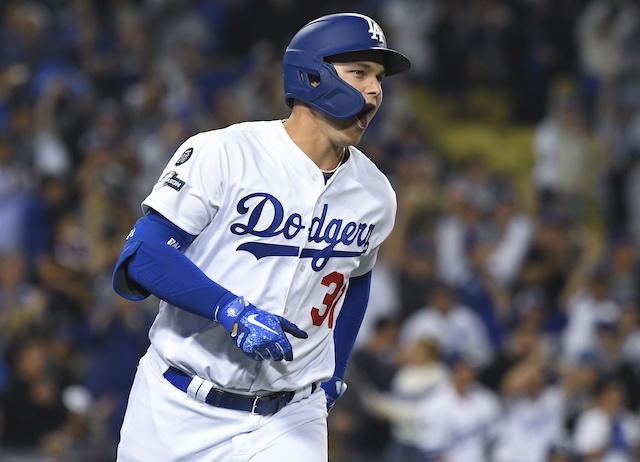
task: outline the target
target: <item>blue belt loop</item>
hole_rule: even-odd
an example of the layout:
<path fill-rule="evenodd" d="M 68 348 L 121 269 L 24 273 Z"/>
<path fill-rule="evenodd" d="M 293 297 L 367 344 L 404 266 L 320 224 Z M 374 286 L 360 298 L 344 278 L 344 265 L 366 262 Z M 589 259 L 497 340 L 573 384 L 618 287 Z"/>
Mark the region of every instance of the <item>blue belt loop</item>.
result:
<path fill-rule="evenodd" d="M 188 393 L 188 387 L 192 379 L 191 377 L 179 370 L 171 366 L 164 374 L 168 381 L 177 388 L 185 393 Z"/>

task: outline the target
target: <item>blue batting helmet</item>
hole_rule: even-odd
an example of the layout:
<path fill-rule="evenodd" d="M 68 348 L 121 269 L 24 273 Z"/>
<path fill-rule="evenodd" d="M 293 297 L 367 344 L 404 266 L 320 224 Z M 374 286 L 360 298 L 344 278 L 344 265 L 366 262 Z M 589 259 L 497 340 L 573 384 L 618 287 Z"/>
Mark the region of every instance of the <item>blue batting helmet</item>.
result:
<path fill-rule="evenodd" d="M 341 79 L 333 66 L 329 62 L 331 57 L 352 52 L 372 50 L 382 54 L 387 76 L 400 73 L 409 69 L 410 61 L 402 54 L 387 47 L 385 36 L 379 25 L 371 18 L 361 14 L 351 13 L 339 13 L 321 17 L 309 23 L 299 30 L 292 39 L 284 54 L 283 69 L 285 96 L 287 104 L 292 108 L 294 99 L 298 99 L 331 116 L 340 119 L 346 119 L 359 113 L 364 109 L 366 102 L 361 93 Z M 319 78 L 319 83 L 314 86 L 310 80 L 310 75 Z"/>

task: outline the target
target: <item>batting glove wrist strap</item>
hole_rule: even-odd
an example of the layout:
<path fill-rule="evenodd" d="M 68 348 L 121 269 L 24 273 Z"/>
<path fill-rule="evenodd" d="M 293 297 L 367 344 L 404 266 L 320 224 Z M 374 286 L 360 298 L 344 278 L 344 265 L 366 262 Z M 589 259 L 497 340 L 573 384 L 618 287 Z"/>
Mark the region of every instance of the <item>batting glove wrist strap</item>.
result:
<path fill-rule="evenodd" d="M 288 333 L 298 338 L 307 338 L 308 334 L 286 319 L 260 309 L 248 302 L 242 297 L 237 297 L 226 305 L 216 310 L 214 317 L 230 333 L 236 344 L 246 355 L 257 361 L 271 358 L 277 361 L 285 360 L 290 362 L 293 358 L 292 347 L 285 333 Z"/>
<path fill-rule="evenodd" d="M 340 398 L 345 392 L 347 388 L 346 382 L 340 377 L 334 376 L 330 380 L 321 383 L 321 386 L 325 392 L 326 399 L 327 403 L 327 412 L 329 412 L 334 405 L 338 398 Z"/>
<path fill-rule="evenodd" d="M 226 300 L 222 302 L 224 304 L 216 306 L 214 313 L 214 321 L 218 322 L 223 325 L 228 332 L 231 332 L 237 319 L 244 310 L 248 304 L 242 296 L 233 298 L 225 304 Z"/>

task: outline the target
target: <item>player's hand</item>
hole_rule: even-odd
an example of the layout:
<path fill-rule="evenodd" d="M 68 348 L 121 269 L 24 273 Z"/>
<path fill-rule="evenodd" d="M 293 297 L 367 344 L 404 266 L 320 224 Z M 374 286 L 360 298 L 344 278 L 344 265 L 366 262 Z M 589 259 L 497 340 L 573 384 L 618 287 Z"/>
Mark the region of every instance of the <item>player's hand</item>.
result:
<path fill-rule="evenodd" d="M 321 387 L 322 387 L 325 393 L 327 404 L 327 412 L 329 412 L 334 405 L 338 398 L 339 398 L 346 392 L 347 386 L 346 382 L 342 379 L 338 377 L 334 376 L 330 380 L 321 383 Z"/>
<path fill-rule="evenodd" d="M 291 361 L 293 357 L 292 347 L 285 333 L 288 333 L 298 338 L 307 338 L 308 334 L 287 319 L 260 309 L 248 302 L 242 297 L 238 297 L 221 309 L 217 315 L 218 321 L 229 331 L 237 346 L 248 356 L 257 361 L 271 358 L 276 361 Z"/>

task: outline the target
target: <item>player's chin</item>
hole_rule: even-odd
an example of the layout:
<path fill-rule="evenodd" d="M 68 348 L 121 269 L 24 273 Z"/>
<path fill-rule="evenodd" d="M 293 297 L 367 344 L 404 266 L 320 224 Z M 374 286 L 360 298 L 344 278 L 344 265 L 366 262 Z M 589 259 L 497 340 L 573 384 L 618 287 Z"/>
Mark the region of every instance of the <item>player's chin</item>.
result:
<path fill-rule="evenodd" d="M 349 145 L 356 145 L 362 138 L 365 132 L 366 131 L 358 126 L 357 118 L 355 116 L 351 118 L 341 120 L 335 119 L 332 124 L 335 129 L 339 132 L 339 137 L 342 141 L 340 142 Z"/>
<path fill-rule="evenodd" d="M 345 135 L 349 138 L 348 143 L 355 146 L 361 140 L 369 126 L 372 116 L 367 117 L 363 117 L 359 114 L 348 119 L 337 121 L 336 125 L 342 132 Z"/>
<path fill-rule="evenodd" d="M 359 127 L 356 122 L 342 129 L 342 138 L 347 138 L 342 141 L 349 145 L 356 145 L 360 142 L 364 135 L 365 131 Z"/>
<path fill-rule="evenodd" d="M 358 145 L 360 141 L 361 141 L 363 137 L 365 132 L 363 131 L 362 131 L 356 136 L 355 136 L 352 142 L 352 145 Z"/>

